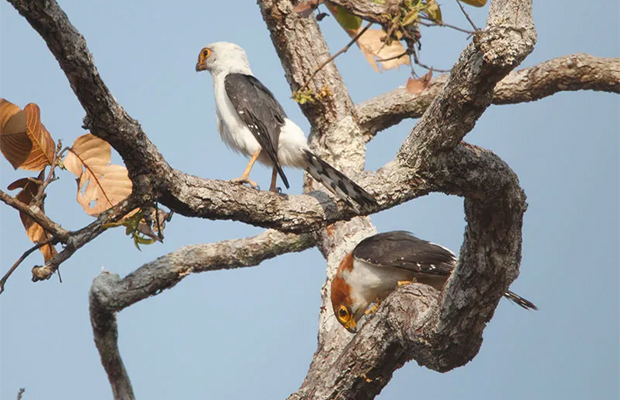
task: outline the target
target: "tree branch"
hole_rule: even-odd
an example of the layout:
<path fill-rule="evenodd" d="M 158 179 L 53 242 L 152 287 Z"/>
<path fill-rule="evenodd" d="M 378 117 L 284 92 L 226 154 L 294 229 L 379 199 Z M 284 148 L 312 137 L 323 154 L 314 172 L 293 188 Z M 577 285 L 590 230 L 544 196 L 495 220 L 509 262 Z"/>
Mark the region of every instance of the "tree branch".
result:
<path fill-rule="evenodd" d="M 602 58 L 580 53 L 560 57 L 546 61 L 535 66 L 512 72 L 498 83 L 495 87 L 492 104 L 514 104 L 533 101 L 564 91 L 590 90 L 616 93 L 620 93 L 620 58 Z M 446 83 L 449 75 L 440 75 L 432 80 L 429 87 L 419 94 L 411 94 L 401 87 L 366 101 L 357 106 L 360 124 L 366 136 L 366 141 L 370 141 L 378 132 L 397 124 L 407 118 L 419 118 Z"/>
<path fill-rule="evenodd" d="M 79 230 L 70 232 L 64 242 L 65 246 L 63 250 L 47 261 L 44 266 L 36 266 L 32 268 L 33 281 L 47 280 L 57 271 L 60 265 L 74 254 L 79 249 L 97 237 L 105 231 L 107 225 L 117 222 L 127 215 L 131 211 L 139 207 L 144 203 L 144 199 L 135 193 L 130 196 L 110 209 L 100 214 L 94 222 Z"/>
<path fill-rule="evenodd" d="M 483 332 L 507 286 L 517 277 L 521 254 L 521 231 L 526 198 L 513 171 L 493 153 L 461 142 L 493 100 L 496 85 L 532 51 L 536 37 L 529 0 L 493 0 L 486 29 L 477 32 L 444 82 L 436 81 L 437 93 L 430 98 L 424 114 L 404 143 L 396 159 L 373 174 L 367 174 L 358 181 L 379 196 L 381 210 L 434 190 L 464 196 L 467 225 L 458 267 L 439 297 L 434 289 L 414 284 L 395 291 L 353 339 L 334 319 L 329 306 L 328 280 L 322 294 L 323 310 L 320 315 L 318 347 L 306 378 L 294 399 L 371 398 L 383 388 L 397 368 L 412 358 L 434 370 L 446 371 L 464 364 L 478 354 Z M 96 278 L 91 289 L 91 319 L 96 341 L 116 398 L 133 398 L 131 386 L 118 351 L 115 312 L 172 286 L 191 272 L 253 265 L 269 257 L 318 244 L 328 261 L 327 275 L 331 277 L 344 253 L 374 230 L 368 218 L 354 218 L 348 222 L 335 222 L 353 216 L 352 212 L 336 206 L 324 195 L 282 197 L 218 181 L 200 179 L 172 169 L 149 141 L 139 125 L 120 108 L 101 81 L 83 39 L 54 1 L 40 2 L 9 0 L 44 38 L 59 61 L 87 114 L 87 122 L 94 134 L 111 143 L 126 162 L 136 191 L 149 194 L 172 210 L 190 216 L 241 220 L 252 224 L 299 231 L 316 229 L 334 223 L 314 236 L 266 232 L 254 238 L 213 244 L 209 247 L 184 249 L 148 264 L 121 280 L 117 275 L 103 274 Z M 345 170 L 361 171 L 365 156 L 364 139 L 353 103 L 334 64 L 328 64 L 309 85 L 314 91 L 327 87 L 329 96 L 301 107 L 313 126 L 312 145 Z M 292 88 L 298 88 L 330 54 L 315 21 L 297 16 L 289 0 L 264 0 L 259 4 Z M 388 17 L 396 2 L 332 1 L 369 20 Z M 84 236 L 98 232 L 94 226 Z M 264 240 L 269 244 L 252 247 Z"/>
<path fill-rule="evenodd" d="M 0 190 L 0 201 L 17 210 L 22 212 L 30 217 L 46 231 L 51 234 L 61 242 L 66 242 L 70 234 L 70 232 L 62 228 L 61 226 L 50 219 L 37 207 L 35 209 Z"/>
<path fill-rule="evenodd" d="M 119 351 L 116 313 L 129 306 L 172 287 L 192 273 L 253 266 L 258 265 L 263 261 L 285 253 L 302 251 L 315 245 L 316 241 L 311 234 L 294 235 L 268 230 L 254 237 L 243 239 L 226 241 L 204 245 L 189 246 L 164 256 L 150 263 L 146 264 L 123 279 L 115 274 L 103 272 L 94 279 L 90 292 L 90 313 L 95 342 L 112 388 L 114 399 L 119 400 L 134 399 L 132 386 Z"/>
<path fill-rule="evenodd" d="M 514 174 L 507 165 L 490 152 L 472 146 L 459 144 L 491 102 L 494 86 L 532 51 L 536 35 L 531 17 L 531 1 L 495 1 L 491 4 L 488 28 L 476 34 L 474 41 L 463 52 L 446 83 L 402 146 L 396 159 L 388 168 L 400 169 L 409 177 L 411 185 L 465 196 L 467 227 L 459 265 L 435 307 L 432 297 L 426 296 L 413 300 L 413 307 L 426 315 L 424 306 L 432 305 L 431 314 L 436 316 L 425 321 L 411 320 L 412 308 L 407 307 L 408 313 L 377 314 L 369 330 L 373 338 L 370 348 L 377 347 L 379 351 L 375 358 L 357 357 L 369 349 L 364 326 L 350 345 L 345 332 L 326 311 L 320 318 L 319 344 L 308 373 L 300 389 L 291 398 L 315 399 L 328 398 L 352 399 L 374 397 L 388 381 L 393 371 L 412 358 L 422 364 L 439 371 L 446 371 L 464 364 L 476 355 L 482 341 L 482 331 L 492 316 L 503 292 L 517 275 L 520 260 L 522 219 L 525 208 L 525 197 Z M 406 345 L 408 352 L 403 351 L 402 340 L 413 329 L 418 335 Z M 323 297 L 323 305 L 329 310 L 327 289 Z M 493 21 L 502 21 L 502 26 L 495 26 Z M 384 173 L 388 167 L 377 172 Z"/>

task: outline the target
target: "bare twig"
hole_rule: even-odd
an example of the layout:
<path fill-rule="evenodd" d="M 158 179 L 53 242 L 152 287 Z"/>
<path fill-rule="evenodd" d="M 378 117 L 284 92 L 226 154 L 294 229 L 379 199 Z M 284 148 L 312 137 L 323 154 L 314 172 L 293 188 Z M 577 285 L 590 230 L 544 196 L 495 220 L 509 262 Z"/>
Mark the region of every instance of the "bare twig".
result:
<path fill-rule="evenodd" d="M 417 53 L 414 48 L 412 55 L 415 64 L 419 66 L 428 70 L 440 72 L 450 72 L 450 70 L 447 70 L 435 68 L 431 66 L 428 66 L 424 64 L 419 61 Z"/>
<path fill-rule="evenodd" d="M 17 396 L 17 400 L 22 400 L 22 396 L 25 391 L 25 388 L 20 388 Z"/>
<path fill-rule="evenodd" d="M 383 59 L 377 59 L 377 62 L 385 62 L 400 58 L 410 53 L 410 50 L 405 50 L 404 52 L 398 55 Z"/>
<path fill-rule="evenodd" d="M 474 31 L 478 31 L 478 29 L 474 23 L 471 19 L 468 14 L 459 0 L 455 0 L 459 6 L 464 15 L 471 25 L 473 27 Z"/>
<path fill-rule="evenodd" d="M 419 24 L 428 27 L 436 27 L 434 26 L 447 27 L 464 33 L 468 33 L 470 35 L 474 33 L 474 32 L 446 23 L 442 21 L 437 22 L 437 21 L 423 17 L 422 16 L 419 18 L 431 21 L 433 22 L 427 22 L 419 21 Z"/>
<path fill-rule="evenodd" d="M 0 201 L 1 201 L 13 208 L 24 213 L 30 217 L 45 230 L 57 238 L 61 242 L 65 243 L 69 236 L 70 232 L 64 229 L 58 224 L 47 217 L 40 209 L 34 210 L 28 205 L 16 199 L 0 190 Z"/>
<path fill-rule="evenodd" d="M 0 293 L 1 295 L 4 291 L 5 284 L 8 279 L 17 268 L 31 253 L 40 248 L 44 246 L 49 244 L 53 244 L 59 240 L 55 237 L 51 237 L 46 240 L 36 244 L 32 247 L 24 252 L 20 257 L 7 272 L 0 280 Z"/>
<path fill-rule="evenodd" d="M 372 24 L 372 22 L 369 22 L 347 45 L 329 58 L 318 67 L 316 69 L 306 81 L 298 90 L 302 90 L 306 88 L 318 72 L 340 55 L 344 53 L 368 30 Z"/>
<path fill-rule="evenodd" d="M 33 281 L 47 280 L 56 272 L 61 264 L 69 258 L 80 248 L 97 237 L 107 229 L 106 226 L 121 219 L 131 211 L 140 206 L 142 200 L 140 196 L 133 192 L 129 197 L 99 215 L 96 221 L 77 231 L 70 232 L 65 248 L 51 259 L 43 266 L 32 268 L 33 277 Z"/>
<path fill-rule="evenodd" d="M 56 147 L 56 150 L 53 155 L 52 160 L 48 174 L 46 178 L 40 186 L 38 191 L 32 202 L 34 204 L 40 207 L 43 203 L 43 199 L 47 186 L 52 182 L 55 175 L 55 169 L 57 166 L 62 146 L 62 142 L 59 140 Z"/>

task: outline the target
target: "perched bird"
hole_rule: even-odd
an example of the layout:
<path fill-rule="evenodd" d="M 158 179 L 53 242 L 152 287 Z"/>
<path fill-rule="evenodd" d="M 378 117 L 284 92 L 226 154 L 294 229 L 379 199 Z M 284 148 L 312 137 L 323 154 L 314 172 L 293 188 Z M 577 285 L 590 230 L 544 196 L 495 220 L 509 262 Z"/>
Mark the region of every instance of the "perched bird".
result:
<path fill-rule="evenodd" d="M 217 128 L 223 141 L 233 150 L 250 157 L 250 161 L 240 178 L 234 179 L 234 182 L 247 183 L 254 187 L 258 186 L 248 178 L 253 165 L 257 161 L 273 168 L 270 190 L 277 193 L 276 182 L 278 173 L 288 189 L 289 183 L 282 169 L 282 165 L 305 169 L 309 174 L 353 208 L 359 211 L 355 204 L 365 208 L 376 205 L 376 199 L 342 173 L 311 152 L 303 132 L 295 123 L 288 118 L 282 107 L 272 94 L 252 73 L 245 51 L 237 45 L 225 42 L 218 42 L 209 45 L 200 51 L 195 71 L 207 70 L 211 73 L 213 80 L 216 109 Z"/>
<path fill-rule="evenodd" d="M 367 307 L 374 302 L 379 302 L 384 299 L 402 283 L 409 282 L 417 282 L 430 285 L 440 291 L 457 264 L 457 258 L 451 251 L 439 245 L 420 239 L 405 231 L 392 231 L 368 237 L 361 241 L 341 262 L 331 284 L 331 299 L 334 313 L 337 319 L 349 332 L 356 333 L 357 323 L 366 312 Z M 538 309 L 534 304 L 512 292 L 508 291 L 503 295 L 525 309 Z"/>

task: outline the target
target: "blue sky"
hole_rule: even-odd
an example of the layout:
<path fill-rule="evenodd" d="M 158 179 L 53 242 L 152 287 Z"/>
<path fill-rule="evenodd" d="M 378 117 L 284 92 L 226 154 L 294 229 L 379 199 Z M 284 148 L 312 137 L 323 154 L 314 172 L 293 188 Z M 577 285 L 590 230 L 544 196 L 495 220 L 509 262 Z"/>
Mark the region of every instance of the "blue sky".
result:
<path fill-rule="evenodd" d="M 530 203 L 525 218 L 521 275 L 510 289 L 535 302 L 541 311 L 527 312 L 503 299 L 486 331 L 480 354 L 466 366 L 442 375 L 410 363 L 398 371 L 379 399 L 431 398 L 525 399 L 617 399 L 619 395 L 619 339 L 620 101 L 617 95 L 589 92 L 567 92 L 533 103 L 489 108 L 465 140 L 494 151 L 516 171 Z M 325 279 L 325 263 L 317 249 L 266 261 L 258 267 L 190 276 L 174 288 L 119 313 L 120 348 L 138 398 L 283 399 L 300 386 L 314 352 L 321 287 Z M 173 167 L 206 178 L 229 179 L 240 175 L 247 161 L 227 149 L 216 132 L 211 79 L 207 73 L 195 74 L 194 67 L 199 50 L 208 43 L 222 40 L 234 42 L 246 48 L 254 73 L 272 90 L 290 116 L 308 132 L 308 124 L 294 101 L 255 1 L 212 2 L 114 1 L 101 2 L 60 1 L 72 22 L 84 35 L 100 73 L 118 101 L 141 126 Z M 30 282 L 30 267 L 43 262 L 39 254 L 32 255 L 11 278 L 0 300 L 0 398 L 14 398 L 20 387 L 26 387 L 25 399 L 110 399 L 112 394 L 92 340 L 87 301 L 89 285 L 102 268 L 124 276 L 150 260 L 187 245 L 248 236 L 261 230 L 238 223 L 192 219 L 176 216 L 166 229 L 166 243 L 136 249 L 120 228 L 108 231 L 61 266 L 63 281 Z M 84 113 L 53 56 L 39 37 L 7 2 L 0 3 L 0 95 L 22 107 L 33 101 L 42 108 L 42 120 L 54 138 L 68 145 L 80 134 Z M 523 67 L 570 53 L 585 52 L 596 56 L 619 57 L 618 2 L 596 1 L 535 2 L 538 44 Z M 457 251 L 462 243 L 464 222 L 461 198 L 435 193 L 371 217 L 379 231 L 405 229 Z M 409 69 L 376 74 L 355 47 L 336 61 L 356 103 L 405 84 Z M 46 212 L 66 228 L 76 229 L 91 221 L 75 200 L 75 178 L 65 171 L 49 189 Z M 448 70 L 467 42 L 465 36 L 443 28 L 423 29 L 422 62 Z M 29 245 L 16 212 L 0 204 L 0 270 L 3 274 Z M 369 145 L 367 169 L 375 170 L 391 159 L 416 121 L 410 119 L 383 133 Z M 349 41 L 331 17 L 320 24 L 333 52 Z M 30 174 L 13 170 L 4 158 L 0 163 L 0 187 Z M 444 19 L 466 28 L 467 23 L 452 2 L 442 3 Z M 302 173 L 288 170 L 292 193 L 300 193 Z M 270 171 L 258 166 L 251 176 L 267 188 Z M 488 7 L 478 10 L 468 7 L 478 26 L 483 26 Z"/>

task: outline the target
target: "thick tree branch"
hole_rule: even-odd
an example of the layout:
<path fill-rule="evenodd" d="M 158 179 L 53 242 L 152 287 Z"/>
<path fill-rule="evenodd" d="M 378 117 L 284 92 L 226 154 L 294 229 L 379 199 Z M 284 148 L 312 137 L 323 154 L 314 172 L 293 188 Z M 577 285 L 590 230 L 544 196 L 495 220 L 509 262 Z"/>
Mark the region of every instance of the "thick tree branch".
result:
<path fill-rule="evenodd" d="M 143 266 L 123 279 L 114 274 L 103 272 L 94 279 L 89 295 L 91 322 L 97 348 L 112 387 L 115 400 L 134 400 L 133 391 L 129 377 L 123 363 L 118 346 L 117 312 L 135 303 L 173 287 L 185 277 L 193 273 L 226 269 L 254 266 L 265 260 L 285 253 L 302 251 L 315 245 L 317 241 L 309 234 L 295 235 L 269 230 L 254 237 L 203 245 L 190 246 L 171 253 Z"/>
<path fill-rule="evenodd" d="M 507 165 L 491 153 L 471 146 L 459 144 L 491 102 L 495 84 L 502 79 L 532 51 L 536 35 L 531 17 L 531 1 L 495 1 L 491 4 L 488 29 L 476 33 L 474 42 L 467 47 L 454 67 L 447 83 L 436 97 L 403 145 L 396 160 L 388 167 L 406 170 L 411 182 L 419 188 L 426 187 L 465 196 L 467 227 L 459 267 L 444 291 L 442 299 L 431 311 L 437 317 L 419 325 L 406 314 L 391 313 L 391 318 L 397 318 L 398 323 L 394 326 L 382 313 L 370 329 L 374 337 L 373 346 L 380 350 L 375 358 L 353 357 L 369 350 L 363 339 L 366 326 L 357 334 L 362 336 L 349 344 L 343 329 L 325 315 L 321 316 L 318 348 L 303 385 L 291 398 L 333 398 L 352 399 L 374 397 L 387 382 L 393 371 L 412 358 L 432 369 L 444 371 L 463 365 L 476 355 L 482 341 L 482 330 L 491 318 L 504 290 L 517 275 L 520 260 L 522 219 L 525 208 L 525 197 L 514 174 Z M 407 345 L 409 353 L 404 354 L 401 338 L 413 328 L 427 346 Z M 424 310 L 424 304 L 433 304 L 432 296 L 413 301 L 416 309 Z M 328 307 L 328 294 L 324 293 L 324 306 Z M 397 333 L 392 332 L 395 326 L 399 328 Z"/>
<path fill-rule="evenodd" d="M 77 98 L 86 112 L 85 125 L 93 134 L 110 143 L 121 156 L 128 168 L 131 177 L 147 174 L 154 170 L 162 174 L 170 173 L 170 168 L 156 148 L 144 133 L 137 121 L 133 120 L 116 101 L 99 75 L 92 56 L 88 49 L 84 38 L 71 23 L 56 1 L 8 0 L 17 10 L 43 38 L 65 74 Z"/>
<path fill-rule="evenodd" d="M 335 320 L 330 310 L 328 289 L 323 292 L 324 311 L 320 317 L 318 348 L 302 387 L 291 398 L 315 399 L 334 398 L 345 399 L 372 398 L 385 386 L 394 370 L 411 359 L 441 372 L 463 365 L 477 355 L 486 323 L 490 320 L 502 294 L 517 275 L 521 254 L 521 230 L 526 198 L 513 171 L 495 154 L 461 142 L 493 99 L 496 85 L 532 51 L 536 36 L 531 15 L 530 0 L 496 0 L 491 3 L 487 28 L 476 33 L 473 42 L 465 49 L 444 84 L 437 81 L 437 93 L 400 150 L 397 158 L 375 173 L 357 179 L 379 197 L 382 210 L 433 190 L 464 196 L 467 225 L 458 268 L 439 298 L 433 289 L 417 285 L 401 288 L 389 298 L 353 339 Z M 173 210 L 193 217 L 234 219 L 261 226 L 300 231 L 329 227 L 316 232 L 315 236 L 267 232 L 251 239 L 214 244 L 206 250 L 183 249 L 177 255 L 156 260 L 123 279 L 106 273 L 95 279 L 91 292 L 91 318 L 96 341 L 116 398 L 133 398 L 129 381 L 118 352 L 115 312 L 174 285 L 189 273 L 202 270 L 253 265 L 269 257 L 318 244 L 327 259 L 330 278 L 343 254 L 374 229 L 367 218 L 355 218 L 348 222 L 335 222 L 353 216 L 352 212 L 338 208 L 324 195 L 283 197 L 217 181 L 202 180 L 171 169 L 140 128 L 114 100 L 99 77 L 83 40 L 54 1 L 36 2 L 9 0 L 43 37 L 61 65 L 85 110 L 93 133 L 110 142 L 125 160 L 136 191 L 150 194 Z M 366 151 L 357 113 L 335 66 L 330 63 L 308 85 L 317 93 L 327 93 L 321 100 L 301 107 L 313 126 L 312 145 L 346 171 L 361 171 Z M 329 54 L 315 20 L 298 17 L 289 0 L 265 0 L 259 3 L 292 88 L 299 88 Z M 333 1 L 368 19 L 385 18 L 398 2 Z M 271 235 L 278 237 L 276 244 L 251 247 Z M 535 74 L 527 78 L 536 81 Z"/>
<path fill-rule="evenodd" d="M 401 1 L 397 0 L 373 1 L 345 0 L 329 0 L 330 3 L 341 6 L 353 14 L 360 17 L 365 20 L 374 22 L 385 25 L 391 22 L 391 16 L 397 13 Z"/>
<path fill-rule="evenodd" d="M 562 91 L 592 90 L 605 92 L 620 93 L 620 59 L 595 57 L 581 53 L 559 57 L 519 71 L 513 71 L 495 86 L 492 104 L 513 104 L 538 100 Z M 368 141 L 372 139 L 376 133 L 399 123 L 405 118 L 419 118 L 446 83 L 449 75 L 440 75 L 432 80 L 430 86 L 420 94 L 410 94 L 402 87 L 368 100 L 357 107 L 360 123 Z"/>
<path fill-rule="evenodd" d="M 297 197 L 285 198 L 265 192 L 260 192 L 227 182 L 201 179 L 171 168 L 147 137 L 137 122 L 127 115 L 110 93 L 98 73 L 84 39 L 70 22 L 65 14 L 55 1 L 33 2 L 22 0 L 9 0 L 44 39 L 65 73 L 79 101 L 87 112 L 86 123 L 95 135 L 109 142 L 119 153 L 127 166 L 135 191 L 141 193 L 152 193 L 152 197 L 175 212 L 188 216 L 213 219 L 232 219 L 263 227 L 300 232 L 314 230 L 333 222 L 354 217 L 354 212 L 340 203 L 338 207 L 326 196 L 318 194 L 319 202 L 308 197 Z M 365 147 L 359 131 L 347 118 L 341 123 L 341 118 L 355 108 L 334 65 L 329 65 L 320 72 L 317 77 L 327 77 L 333 96 L 329 97 L 330 101 L 321 102 L 323 109 L 313 111 L 324 121 L 329 121 L 330 131 L 322 132 L 322 139 L 327 142 L 332 138 L 339 140 L 346 133 L 349 137 L 337 147 L 338 154 L 331 158 L 338 163 L 348 159 L 345 170 L 360 169 L 364 164 Z M 298 24 L 305 24 L 309 35 L 313 32 L 310 28 L 317 22 L 299 18 L 294 12 Z M 317 62 L 314 55 L 310 58 L 308 54 L 307 70 L 312 71 Z M 313 36 L 308 36 L 303 43 L 310 44 Z M 327 46 L 323 43 L 324 54 L 329 57 Z M 255 204 L 266 204 L 263 209 L 256 208 Z M 292 9 L 289 3 L 287 12 L 291 15 Z M 328 144 L 321 149 L 336 147 Z"/>
<path fill-rule="evenodd" d="M 161 257 L 154 261 L 144 265 L 121 280 L 117 275 L 113 283 L 108 277 L 100 283 L 99 278 L 110 275 L 105 272 L 93 281 L 93 290 L 105 292 L 105 299 L 101 299 L 101 304 L 110 311 L 117 312 L 137 302 L 158 294 L 164 290 L 172 288 L 184 278 L 190 274 L 195 273 L 255 266 L 266 260 L 282 254 L 303 251 L 316 245 L 316 241 L 311 234 L 303 234 L 299 235 L 271 230 L 267 230 L 262 233 L 253 237 L 185 247 Z"/>
<path fill-rule="evenodd" d="M 95 279 L 99 281 L 99 287 L 92 286 L 89 296 L 89 309 L 95 344 L 99 352 L 102 364 L 108 376 L 112 389 L 114 400 L 134 400 L 135 398 L 130 380 L 119 352 L 118 341 L 118 331 L 116 313 L 107 309 L 104 302 L 107 298 L 106 287 L 106 281 L 112 284 L 118 280 L 118 275 L 102 274 Z"/>

